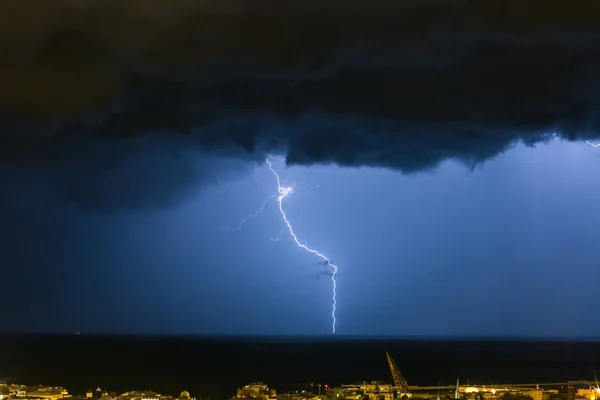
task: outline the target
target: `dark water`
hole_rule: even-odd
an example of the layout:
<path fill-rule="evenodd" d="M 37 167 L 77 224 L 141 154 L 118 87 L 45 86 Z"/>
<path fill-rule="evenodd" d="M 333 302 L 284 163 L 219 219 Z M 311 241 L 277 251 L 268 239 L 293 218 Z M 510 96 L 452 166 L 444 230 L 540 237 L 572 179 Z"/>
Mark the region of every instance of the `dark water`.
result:
<path fill-rule="evenodd" d="M 386 349 L 393 356 L 410 385 L 454 384 L 457 377 L 472 384 L 490 384 L 576 380 L 593 380 L 600 365 L 600 342 L 528 342 L 472 341 L 317 339 L 158 337 L 130 337 L 70 335 L 66 336 L 0 336 L 0 379 L 15 383 L 61 385 L 76 395 L 99 385 L 110 392 L 124 392 L 130 390 L 153 390 L 165 394 L 178 395 L 184 388 L 194 396 L 222 400 L 234 395 L 237 387 L 253 381 L 262 381 L 280 391 L 295 383 L 313 381 L 332 385 L 370 380 L 391 380 L 385 355 Z"/>

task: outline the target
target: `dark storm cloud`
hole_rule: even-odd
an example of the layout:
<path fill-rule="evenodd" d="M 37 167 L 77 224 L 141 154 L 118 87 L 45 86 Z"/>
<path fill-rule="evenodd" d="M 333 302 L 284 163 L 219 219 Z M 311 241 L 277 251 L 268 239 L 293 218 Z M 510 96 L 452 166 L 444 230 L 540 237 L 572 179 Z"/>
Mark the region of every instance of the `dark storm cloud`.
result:
<path fill-rule="evenodd" d="M 0 156 L 6 161 L 25 161 L 40 165 L 69 165 L 77 159 L 93 170 L 80 185 L 121 179 L 124 187 L 148 168 L 135 161 L 138 139 L 149 135 L 166 148 L 187 146 L 213 158 L 217 155 L 253 160 L 270 153 L 287 155 L 289 163 L 329 163 L 382 166 L 408 171 L 423 170 L 450 158 L 475 163 L 491 158 L 520 140 L 532 144 L 548 139 L 551 131 L 569 140 L 597 137 L 600 78 L 600 16 L 593 1 L 578 2 L 576 7 L 556 2 L 336 0 L 302 1 L 235 0 L 177 1 L 58 1 L 30 0 L 0 4 L 0 127 Z M 152 166 L 166 165 L 158 184 L 146 186 L 172 200 L 181 194 L 173 195 L 168 176 L 179 176 L 177 188 L 204 182 L 173 161 L 170 151 L 160 150 L 152 149 Z M 109 178 L 105 161 L 118 157 L 122 171 Z M 67 184 L 81 199 L 99 194 Z M 88 158 L 89 152 L 103 156 Z M 133 153 L 131 161 L 121 160 Z"/>
<path fill-rule="evenodd" d="M 81 204 L 103 210 L 110 210 L 114 208 L 134 209 L 141 208 L 164 208 L 177 205 L 195 195 L 200 187 L 217 183 L 223 179 L 240 177 L 249 166 L 242 160 L 199 153 L 195 148 L 176 146 L 171 142 L 151 142 L 141 143 L 134 141 L 127 152 L 121 148 L 109 150 L 105 148 L 99 152 L 101 159 L 89 158 L 84 162 L 72 162 L 68 168 L 61 168 L 54 174 L 53 179 L 70 198 Z"/>

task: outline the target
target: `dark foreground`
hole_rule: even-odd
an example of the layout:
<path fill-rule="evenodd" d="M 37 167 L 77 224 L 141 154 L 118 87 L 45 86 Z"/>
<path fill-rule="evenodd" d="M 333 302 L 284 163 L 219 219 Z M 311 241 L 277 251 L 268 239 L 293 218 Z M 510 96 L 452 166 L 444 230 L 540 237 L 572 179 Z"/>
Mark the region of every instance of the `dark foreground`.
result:
<path fill-rule="evenodd" d="M 192 396 L 224 400 L 235 394 L 236 388 L 252 381 L 262 381 L 279 390 L 285 390 L 295 383 L 314 381 L 332 385 L 370 380 L 391 380 L 385 356 L 386 349 L 393 356 L 410 385 L 454 384 L 457 377 L 472 384 L 490 384 L 576 380 L 593 380 L 600 365 L 600 342 L 534 342 L 397 340 L 317 339 L 158 337 L 136 337 L 69 335 L 65 336 L 0 336 L 0 379 L 15 383 L 62 385 L 75 395 L 99 386 L 111 392 L 149 389 L 166 394 L 176 395 L 185 388 Z"/>

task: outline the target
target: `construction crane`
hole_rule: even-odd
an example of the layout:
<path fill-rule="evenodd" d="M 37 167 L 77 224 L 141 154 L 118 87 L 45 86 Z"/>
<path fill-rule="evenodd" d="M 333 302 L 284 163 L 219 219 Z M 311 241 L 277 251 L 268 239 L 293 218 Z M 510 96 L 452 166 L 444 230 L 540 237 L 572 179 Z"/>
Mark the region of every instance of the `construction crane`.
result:
<path fill-rule="evenodd" d="M 409 388 L 407 382 L 404 378 L 395 362 L 388 352 L 386 350 L 387 359 L 394 382 L 394 386 L 403 393 L 408 393 Z"/>

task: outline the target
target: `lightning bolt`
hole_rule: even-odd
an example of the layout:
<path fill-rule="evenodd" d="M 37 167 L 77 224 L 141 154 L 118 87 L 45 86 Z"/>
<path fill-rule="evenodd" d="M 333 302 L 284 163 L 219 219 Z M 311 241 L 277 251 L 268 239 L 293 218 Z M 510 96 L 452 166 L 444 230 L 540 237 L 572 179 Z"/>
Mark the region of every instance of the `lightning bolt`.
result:
<path fill-rule="evenodd" d="M 318 251 L 308 247 L 306 243 L 306 238 L 304 245 L 299 241 L 288 219 L 283 207 L 283 200 L 294 192 L 294 186 L 282 186 L 280 178 L 278 174 L 273 167 L 269 159 L 266 159 L 269 169 L 275 177 L 277 182 L 277 191 L 278 195 L 270 195 L 258 210 L 241 221 L 236 228 L 222 227 L 222 231 L 226 231 L 231 232 L 240 230 L 245 223 L 252 218 L 256 218 L 264 209 L 271 200 L 276 199 L 284 222 L 284 224 L 276 238 L 271 237 L 265 244 L 272 242 L 277 242 L 285 231 L 287 230 L 300 250 L 304 250 L 317 256 L 334 269 L 331 275 L 332 285 L 332 309 L 331 313 L 332 319 L 332 333 L 335 334 L 336 330 L 336 319 L 337 295 L 337 287 L 336 276 L 338 269 L 327 257 Z"/>
<path fill-rule="evenodd" d="M 600 143 L 596 143 L 596 144 L 586 140 L 586 143 L 590 146 L 596 148 L 600 147 Z"/>
<path fill-rule="evenodd" d="M 231 228 L 223 226 L 221 229 L 224 231 L 228 232 L 232 232 L 240 230 L 245 223 L 252 218 L 256 218 L 264 209 L 269 202 L 270 201 L 276 198 L 277 197 L 273 195 L 268 198 L 265 201 L 262 205 L 257 211 L 252 214 L 251 214 L 241 221 L 236 228 Z"/>
<path fill-rule="evenodd" d="M 274 170 L 270 161 L 266 159 L 269 168 L 276 178 L 277 182 L 279 196 L 276 198 L 279 206 L 279 210 L 285 223 L 284 227 L 280 233 L 287 228 L 288 231 L 298 247 L 321 258 L 324 261 L 333 268 L 333 272 L 331 276 L 332 284 L 332 310 L 331 314 L 332 318 L 332 333 L 335 334 L 336 328 L 336 315 L 335 317 L 337 303 L 336 299 L 337 293 L 337 287 L 336 276 L 338 269 L 337 265 L 332 264 L 330 260 L 324 255 L 318 251 L 308 247 L 306 244 L 302 244 L 298 239 L 291 225 L 283 208 L 283 200 L 288 196 L 293 193 L 293 187 L 285 187 L 281 185 L 281 181 L 278 173 Z"/>

